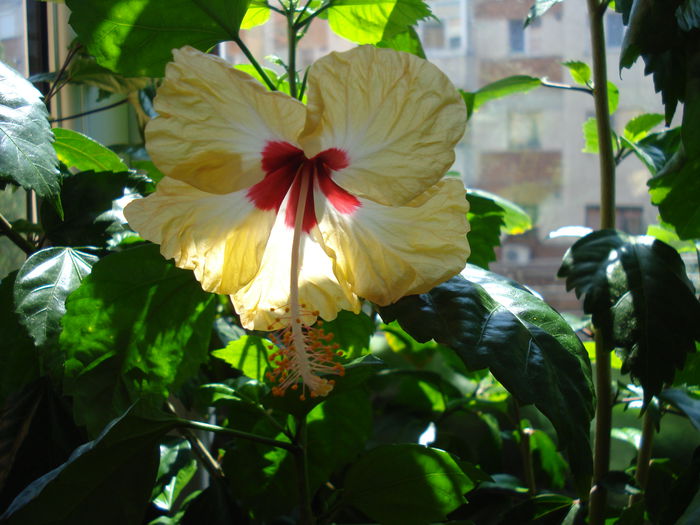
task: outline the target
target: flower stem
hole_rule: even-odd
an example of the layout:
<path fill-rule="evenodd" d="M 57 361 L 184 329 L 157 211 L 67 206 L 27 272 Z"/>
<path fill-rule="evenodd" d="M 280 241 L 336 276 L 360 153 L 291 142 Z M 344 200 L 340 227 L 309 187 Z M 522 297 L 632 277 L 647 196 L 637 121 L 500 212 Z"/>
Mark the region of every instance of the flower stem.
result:
<path fill-rule="evenodd" d="M 239 37 L 235 37 L 233 40 L 249 61 L 263 80 L 270 90 L 277 91 L 277 88 L 267 75 L 264 70 L 260 65 L 247 47 Z"/>
<path fill-rule="evenodd" d="M 0 213 L 0 236 L 5 235 L 28 256 L 32 254 L 36 251 L 35 247 L 26 239 L 20 234 L 14 230 L 10 222 Z"/>
<path fill-rule="evenodd" d="M 307 449 L 307 424 L 306 415 L 296 417 L 297 428 L 296 430 L 295 443 L 297 446 L 294 452 L 294 457 L 297 470 L 300 501 L 300 525 L 314 525 L 315 520 L 311 506 L 311 496 L 309 486 Z"/>
<path fill-rule="evenodd" d="M 294 18 L 295 14 L 294 9 L 291 5 L 286 14 L 287 21 L 288 43 L 288 60 L 287 69 L 289 82 L 290 94 L 293 98 L 297 98 L 298 93 L 297 88 L 296 59 L 296 49 L 298 38 L 298 32 Z"/>
<path fill-rule="evenodd" d="M 297 448 L 295 444 L 277 440 L 258 435 L 229 428 L 202 422 L 185 419 L 179 419 L 184 427 L 207 431 L 232 435 L 232 436 L 276 447 L 295 452 Z"/>
<path fill-rule="evenodd" d="M 594 96 L 599 147 L 599 160 L 601 187 L 600 191 L 601 229 L 615 228 L 615 160 L 612 141 L 609 106 L 608 102 L 604 18 L 607 3 L 599 0 L 588 0 L 594 88 Z M 600 525 L 605 522 L 606 492 L 601 483 L 609 471 L 612 413 L 612 396 L 610 362 L 611 343 L 599 329 L 596 333 L 596 391 L 597 397 L 593 483 L 588 521 L 592 525 Z"/>
<path fill-rule="evenodd" d="M 642 433 L 640 447 L 638 453 L 635 477 L 637 485 L 642 491 L 646 490 L 652 451 L 652 445 L 656 429 L 653 417 L 651 415 L 648 407 L 644 416 Z M 633 505 L 642 499 L 643 493 L 631 495 L 629 499 L 629 506 Z"/>

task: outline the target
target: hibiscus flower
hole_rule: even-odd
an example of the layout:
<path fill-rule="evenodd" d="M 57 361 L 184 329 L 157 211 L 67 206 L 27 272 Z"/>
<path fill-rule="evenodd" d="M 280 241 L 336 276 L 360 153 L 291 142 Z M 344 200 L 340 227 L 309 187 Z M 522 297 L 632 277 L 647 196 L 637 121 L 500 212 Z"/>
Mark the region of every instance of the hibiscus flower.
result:
<path fill-rule="evenodd" d="M 454 147 L 464 132 L 467 110 L 457 90 L 437 67 L 415 56 L 392 50 L 364 46 L 342 53 L 332 53 L 313 64 L 308 72 L 308 106 L 283 93 L 268 91 L 263 85 L 219 58 L 188 47 L 176 50 L 154 103 L 158 116 L 146 126 L 146 145 L 153 161 L 165 175 L 151 196 L 130 203 L 124 211 L 128 222 L 143 238 L 160 244 L 163 257 L 174 259 L 177 266 L 192 270 L 206 291 L 229 295 L 244 328 L 274 331 L 291 325 L 290 345 L 303 353 L 306 335 L 302 327 L 312 325 L 318 317 L 331 321 L 341 309 L 360 311 L 360 297 L 385 306 L 406 295 L 425 292 L 462 270 L 468 256 L 465 188 L 457 177 L 442 178 L 454 161 Z M 324 394 L 324 386 L 310 389 Z"/>

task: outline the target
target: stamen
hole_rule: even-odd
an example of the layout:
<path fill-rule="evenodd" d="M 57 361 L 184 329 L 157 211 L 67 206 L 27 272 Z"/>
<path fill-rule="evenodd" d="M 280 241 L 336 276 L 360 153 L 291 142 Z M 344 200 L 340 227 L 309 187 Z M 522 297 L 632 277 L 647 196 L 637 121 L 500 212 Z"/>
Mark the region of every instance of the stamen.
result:
<path fill-rule="evenodd" d="M 316 163 L 310 162 L 301 165 L 296 175 L 299 186 L 292 243 L 290 283 L 289 325 L 277 335 L 270 337 L 279 350 L 269 356 L 276 366 L 268 375 L 269 380 L 279 383 L 272 389 L 273 395 L 282 396 L 288 388 L 298 390 L 298 383 L 302 384 L 300 399 L 305 401 L 307 387 L 312 397 L 325 396 L 332 390 L 335 381 L 320 377 L 320 374 L 330 374 L 341 375 L 345 372 L 341 364 L 334 362 L 337 346 L 328 344 L 333 335 L 325 333 L 321 327 L 305 327 L 302 321 L 306 305 L 299 302 L 299 277 L 301 266 L 303 224 L 307 199 L 316 174 Z"/>

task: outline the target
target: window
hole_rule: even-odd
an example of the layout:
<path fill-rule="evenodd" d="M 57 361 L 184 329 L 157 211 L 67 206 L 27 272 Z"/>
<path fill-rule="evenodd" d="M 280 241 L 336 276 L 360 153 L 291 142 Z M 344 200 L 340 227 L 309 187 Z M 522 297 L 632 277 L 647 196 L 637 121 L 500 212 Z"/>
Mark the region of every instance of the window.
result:
<path fill-rule="evenodd" d="M 540 122 L 542 115 L 537 112 L 521 112 L 513 111 L 508 114 L 508 144 L 509 148 L 514 150 L 537 149 L 541 148 L 540 135 Z"/>
<path fill-rule="evenodd" d="M 624 26 L 621 14 L 615 13 L 608 13 L 605 18 L 606 38 L 608 47 L 620 47 L 622 44 L 624 33 Z"/>
<path fill-rule="evenodd" d="M 445 55 L 455 55 L 466 50 L 467 11 L 466 6 L 466 0 L 436 0 L 429 3 L 434 15 L 440 20 L 430 19 L 419 24 L 418 32 L 424 47 L 427 51 L 441 53 Z"/>
<path fill-rule="evenodd" d="M 423 45 L 427 48 L 439 49 L 444 47 L 445 41 L 444 27 L 440 22 L 432 20 L 423 24 Z"/>
<path fill-rule="evenodd" d="M 523 23 L 521 19 L 512 19 L 508 21 L 509 43 L 509 49 L 511 53 L 525 53 L 525 37 Z"/>

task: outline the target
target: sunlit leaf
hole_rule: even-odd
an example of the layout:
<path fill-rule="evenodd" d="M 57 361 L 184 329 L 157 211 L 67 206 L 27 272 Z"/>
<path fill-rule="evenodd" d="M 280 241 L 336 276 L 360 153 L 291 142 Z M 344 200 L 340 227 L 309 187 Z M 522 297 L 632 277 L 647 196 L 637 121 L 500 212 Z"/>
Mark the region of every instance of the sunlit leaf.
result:
<path fill-rule="evenodd" d="M 566 278 L 567 289 L 574 289 L 578 297 L 584 297 L 584 312 L 591 314 L 594 326 L 605 334 L 612 347 L 618 347 L 624 350 L 623 373 L 628 371 L 639 380 L 644 390 L 645 403 L 660 392 L 663 384 L 672 381 L 676 369 L 681 368 L 688 353 L 695 350 L 695 341 L 700 339 L 700 325 L 696 322 L 700 315 L 700 304 L 695 296 L 693 286 L 686 275 L 683 261 L 675 250 L 658 240 L 644 236 L 632 236 L 613 230 L 599 230 L 577 241 L 566 254 L 558 275 Z"/>
<path fill-rule="evenodd" d="M 55 138 L 54 147 L 59 160 L 69 168 L 75 168 L 81 171 L 114 172 L 120 172 L 129 171 L 127 167 L 116 154 L 96 141 L 78 132 L 69 129 L 53 128 Z"/>
<path fill-rule="evenodd" d="M 140 397 L 158 404 L 171 392 L 192 376 L 207 357 L 207 350 L 215 308 L 214 296 L 203 292 L 191 272 L 179 269 L 164 260 L 155 245 L 145 245 L 107 256 L 94 266 L 92 273 L 67 300 L 60 343 L 66 357 L 64 390 L 72 396 L 76 420 L 94 434 L 116 413 L 122 411 Z"/>
<path fill-rule="evenodd" d="M 487 102 L 518 93 L 524 93 L 541 86 L 541 81 L 539 78 L 525 75 L 514 75 L 516 76 L 507 77 L 486 85 L 474 92 L 460 91 L 467 107 L 468 118 L 483 105 Z"/>
<path fill-rule="evenodd" d="M 327 11 L 328 20 L 331 28 L 335 33 L 353 42 L 360 44 L 374 44 L 391 38 L 398 34 L 406 31 L 412 26 L 431 15 L 430 7 L 422 0 L 335 0 Z"/>
<path fill-rule="evenodd" d="M 16 309 L 22 323 L 38 346 L 53 342 L 61 330 L 60 322 L 66 311 L 65 302 L 69 294 L 79 287 L 84 278 L 90 273 L 91 269 L 98 259 L 95 255 L 86 252 L 64 247 L 55 247 L 42 250 L 34 254 L 24 263 L 17 276 L 14 291 Z"/>
<path fill-rule="evenodd" d="M 60 202 L 57 197 L 60 190 L 60 176 L 56 154 L 52 146 L 53 138 L 48 120 L 48 112 L 41 98 L 41 93 L 17 72 L 0 61 L 0 183 L 9 182 L 19 185 L 28 190 L 34 190 L 39 197 L 51 200 L 60 212 Z"/>
<path fill-rule="evenodd" d="M 263 381 L 265 372 L 269 366 L 268 351 L 268 347 L 273 347 L 269 341 L 257 336 L 251 335 L 244 335 L 239 339 L 229 342 L 225 348 L 213 351 L 212 355 L 224 361 L 233 367 L 238 369 L 247 376 L 258 381 Z"/>
<path fill-rule="evenodd" d="M 664 121 L 664 115 L 653 113 L 646 113 L 637 116 L 630 120 L 625 126 L 623 134 L 625 138 L 632 142 L 637 142 L 648 136 L 649 132 Z"/>
<path fill-rule="evenodd" d="M 557 431 L 560 446 L 568 449 L 573 474 L 584 476 L 590 472 L 591 462 L 588 427 L 593 411 L 593 390 L 589 362 L 584 347 L 564 319 L 544 302 L 516 283 L 469 264 L 463 273 L 436 287 L 427 294 L 406 297 L 381 311 L 385 320 L 397 319 L 403 328 L 420 342 L 433 339 L 454 349 L 470 370 L 489 368 L 495 377 L 523 404 L 532 403 L 549 418 Z"/>
<path fill-rule="evenodd" d="M 445 451 L 412 444 L 380 446 L 367 452 L 348 470 L 344 484 L 343 503 L 354 506 L 374 520 L 387 525 L 416 525 L 445 520 L 448 513 L 454 510 L 466 501 L 463 495 L 475 486 L 450 455 Z"/>
<path fill-rule="evenodd" d="M 269 20 L 271 12 L 265 0 L 251 0 L 240 27 L 242 29 L 249 29 L 264 24 Z"/>
<path fill-rule="evenodd" d="M 535 18 L 542 16 L 546 12 L 555 5 L 563 1 L 564 0 L 535 0 L 529 11 L 527 17 L 525 21 L 526 26 L 533 22 Z"/>
<path fill-rule="evenodd" d="M 153 488 L 152 497 L 153 504 L 161 510 L 167 512 L 174 511 L 174 506 L 182 491 L 192 479 L 197 470 L 197 463 L 188 441 L 184 439 L 170 437 L 160 444 L 160 461 L 157 477 Z"/>
<path fill-rule="evenodd" d="M 567 68 L 572 78 L 576 83 L 585 86 L 590 86 L 592 79 L 592 75 L 590 67 L 586 63 L 579 61 L 567 61 L 562 64 Z"/>
<path fill-rule="evenodd" d="M 210 0 L 203 2 L 196 0 L 65 0 L 71 11 L 70 23 L 81 41 L 101 66 L 127 76 L 158 77 L 163 76 L 165 65 L 172 59 L 171 50 L 189 45 L 206 52 L 219 42 L 236 39 L 248 6 L 249 0 Z"/>
<path fill-rule="evenodd" d="M 377 47 L 384 48 L 389 48 L 410 53 L 422 58 L 426 58 L 422 44 L 418 35 L 414 27 L 409 27 L 407 30 L 396 34 L 391 37 L 382 40 L 376 44 Z"/>

